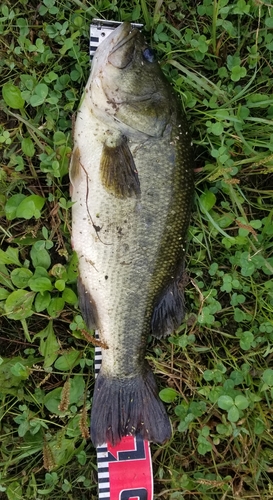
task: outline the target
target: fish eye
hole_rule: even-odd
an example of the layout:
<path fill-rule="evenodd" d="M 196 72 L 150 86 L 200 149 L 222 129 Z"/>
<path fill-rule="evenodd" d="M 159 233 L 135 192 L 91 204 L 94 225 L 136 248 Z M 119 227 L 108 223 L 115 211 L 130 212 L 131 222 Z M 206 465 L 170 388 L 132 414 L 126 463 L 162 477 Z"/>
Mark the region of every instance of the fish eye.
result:
<path fill-rule="evenodd" d="M 155 57 L 154 52 L 151 48 L 147 47 L 143 52 L 143 56 L 145 60 L 151 63 L 155 62 Z"/>

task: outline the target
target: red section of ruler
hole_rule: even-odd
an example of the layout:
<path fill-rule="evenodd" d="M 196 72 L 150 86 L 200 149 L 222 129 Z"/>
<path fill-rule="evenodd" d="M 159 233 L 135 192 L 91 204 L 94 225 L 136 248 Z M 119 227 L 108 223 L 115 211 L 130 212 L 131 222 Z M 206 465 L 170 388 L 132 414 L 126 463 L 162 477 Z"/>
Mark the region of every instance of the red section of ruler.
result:
<path fill-rule="evenodd" d="M 131 436 L 127 436 L 122 439 L 118 446 L 112 447 L 109 443 L 108 446 L 110 489 L 110 500 L 152 500 L 153 496 L 153 477 L 149 442 L 143 439 L 139 436 L 135 437 Z"/>
<path fill-rule="evenodd" d="M 138 434 L 136 437 L 131 436 L 127 436 L 122 439 L 118 446 L 113 447 L 110 444 L 97 447 L 98 474 L 98 496 L 99 500 L 153 500 L 153 479 L 151 458 L 149 442 L 142 439 Z"/>

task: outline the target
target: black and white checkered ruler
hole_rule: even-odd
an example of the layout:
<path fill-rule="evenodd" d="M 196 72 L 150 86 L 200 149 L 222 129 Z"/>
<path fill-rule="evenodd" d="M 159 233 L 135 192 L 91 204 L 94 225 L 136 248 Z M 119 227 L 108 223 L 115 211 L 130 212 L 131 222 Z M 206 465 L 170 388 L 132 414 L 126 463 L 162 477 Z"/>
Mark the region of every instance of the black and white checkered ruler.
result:
<path fill-rule="evenodd" d="M 109 442 L 97 447 L 98 483 L 98 496 L 99 500 L 153 500 L 153 474 L 150 447 L 149 442 L 143 439 L 139 434 L 135 436 L 125 436 L 117 446 L 112 446 Z M 95 376 L 97 376 L 100 370 L 102 355 L 100 347 L 95 347 Z M 96 337 L 99 341 L 99 336 L 96 331 Z"/>
<path fill-rule="evenodd" d="M 135 436 L 125 436 L 118 445 L 114 447 L 109 443 L 105 443 L 97 448 L 98 480 L 98 496 L 99 500 L 153 500 L 153 476 L 150 446 L 148 441 L 144 440 L 139 434 Z M 90 29 L 90 56 L 91 62 L 98 46 L 121 22 L 93 19 Z M 102 355 L 100 347 L 95 347 L 95 376 L 97 376 L 100 370 Z M 141 24 L 132 23 L 132 27 L 141 29 L 143 25 Z M 96 338 L 99 338 L 97 331 Z"/>

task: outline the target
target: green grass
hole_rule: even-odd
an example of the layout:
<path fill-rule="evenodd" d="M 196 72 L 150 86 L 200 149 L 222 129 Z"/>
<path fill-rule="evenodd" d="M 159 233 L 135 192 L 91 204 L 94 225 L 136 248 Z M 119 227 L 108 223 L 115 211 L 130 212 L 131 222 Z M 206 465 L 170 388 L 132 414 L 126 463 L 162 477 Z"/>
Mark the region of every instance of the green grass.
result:
<path fill-rule="evenodd" d="M 188 314 L 184 323 L 169 340 L 150 343 L 148 357 L 158 378 L 174 429 L 173 439 L 164 446 L 152 446 L 155 481 L 155 499 L 194 500 L 269 499 L 273 497 L 273 440 L 272 427 L 273 369 L 273 220 L 273 94 L 272 89 L 273 9 L 268 2 L 239 0 L 163 1 L 120 1 L 96 0 L 91 4 L 77 0 L 3 1 L 0 10 L 0 58 L 2 93 L 0 108 L 0 313 L 1 317 L 0 414 L 0 500 L 96 499 L 96 457 L 88 436 L 90 401 L 93 389 L 93 349 L 77 306 L 76 285 L 76 259 L 71 250 L 68 166 L 72 145 L 71 130 L 73 117 L 89 73 L 88 32 L 92 17 L 143 22 L 164 71 L 182 100 L 191 128 L 196 154 L 196 195 L 189 237 L 185 282 Z"/>

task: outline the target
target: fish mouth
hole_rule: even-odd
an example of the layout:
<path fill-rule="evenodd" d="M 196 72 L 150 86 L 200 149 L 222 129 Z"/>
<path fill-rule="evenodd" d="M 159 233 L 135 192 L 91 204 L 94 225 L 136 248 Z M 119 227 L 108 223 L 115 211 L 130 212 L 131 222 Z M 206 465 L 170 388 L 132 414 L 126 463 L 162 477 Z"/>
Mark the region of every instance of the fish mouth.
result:
<path fill-rule="evenodd" d="M 115 40 L 115 44 L 113 48 L 108 55 L 108 62 L 114 66 L 121 69 L 125 68 L 129 63 L 132 59 L 133 54 L 134 50 L 134 41 L 135 37 L 139 34 L 139 30 L 136 28 L 132 28 L 131 24 L 125 21 L 117 30 L 121 30 L 117 33 L 117 37 Z"/>

